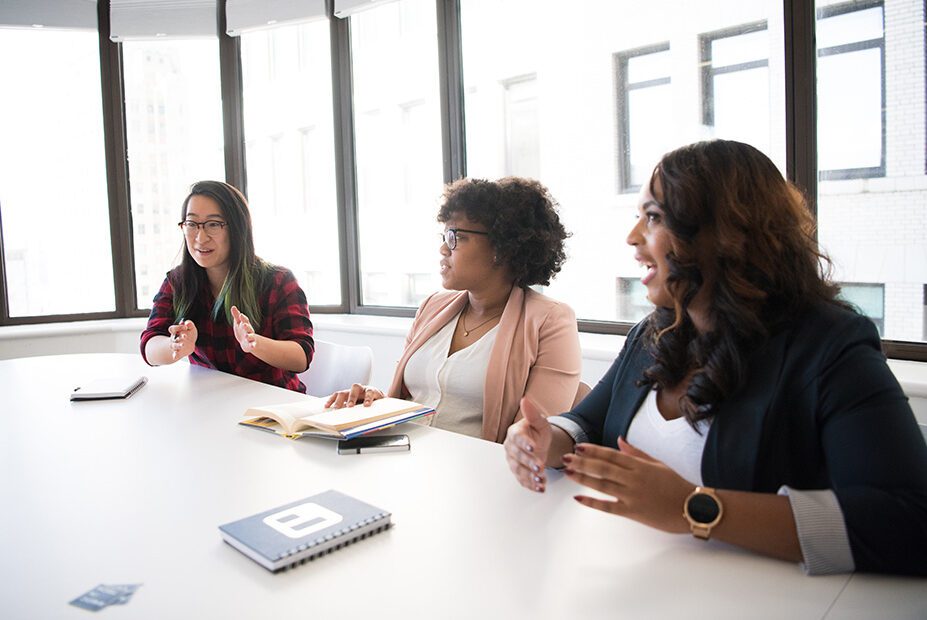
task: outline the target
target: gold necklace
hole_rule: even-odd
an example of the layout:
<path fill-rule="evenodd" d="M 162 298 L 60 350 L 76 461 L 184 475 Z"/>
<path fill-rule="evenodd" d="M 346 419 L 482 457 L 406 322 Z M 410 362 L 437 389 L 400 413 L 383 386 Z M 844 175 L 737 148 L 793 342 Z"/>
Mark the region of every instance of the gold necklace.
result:
<path fill-rule="evenodd" d="M 471 331 L 474 331 L 487 323 L 500 316 L 501 316 L 502 312 L 494 315 L 472 328 L 468 329 L 466 325 L 466 316 L 469 312 L 469 305 L 466 312 L 461 318 L 462 325 L 464 330 L 464 336 L 468 337 Z"/>

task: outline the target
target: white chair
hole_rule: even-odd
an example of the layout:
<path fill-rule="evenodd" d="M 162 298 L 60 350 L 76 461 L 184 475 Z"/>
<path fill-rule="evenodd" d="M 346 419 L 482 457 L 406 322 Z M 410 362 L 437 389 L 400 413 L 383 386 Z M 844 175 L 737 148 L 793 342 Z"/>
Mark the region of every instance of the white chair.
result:
<path fill-rule="evenodd" d="M 315 339 L 315 353 L 309 369 L 298 375 L 307 388 L 307 394 L 320 397 L 328 396 L 335 391 L 349 388 L 354 383 L 368 384 L 372 375 L 373 352 L 370 346 L 356 346 L 344 345 Z"/>

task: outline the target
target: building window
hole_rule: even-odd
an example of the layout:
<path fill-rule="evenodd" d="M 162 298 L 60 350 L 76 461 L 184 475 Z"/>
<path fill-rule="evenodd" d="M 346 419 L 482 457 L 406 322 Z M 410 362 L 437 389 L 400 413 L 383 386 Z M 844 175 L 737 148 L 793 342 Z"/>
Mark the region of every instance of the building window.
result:
<path fill-rule="evenodd" d="M 816 29 L 817 53 L 817 117 L 819 177 L 824 180 L 885 176 L 885 52 L 883 6 L 881 2 L 851 2 L 818 9 Z"/>
<path fill-rule="evenodd" d="M 766 22 L 762 21 L 706 34 L 700 36 L 700 62 L 702 74 L 702 122 L 711 137 L 737 140 L 751 145 L 770 155 L 769 37 Z"/>
<path fill-rule="evenodd" d="M 436 3 L 431 0 L 400 0 L 376 6 L 349 17 L 353 96 L 357 200 L 357 233 L 360 240 L 361 305 L 413 306 L 406 285 L 409 275 L 421 272 L 423 265 L 432 265 L 432 291 L 440 287 L 437 271 L 439 256 L 436 216 L 443 185 L 443 162 L 439 75 L 437 57 L 437 26 Z"/>
<path fill-rule="evenodd" d="M 179 261 L 183 239 L 176 225 L 180 218 L 182 204 L 192 184 L 201 180 L 225 178 L 221 99 L 219 79 L 218 44 L 216 39 L 130 40 L 122 44 L 124 66 L 128 161 L 131 203 L 151 206 L 143 211 L 133 209 L 132 219 L 135 224 L 134 247 L 138 308 L 150 307 L 152 300 L 148 292 L 159 290 L 165 273 Z M 137 131 L 142 127 L 148 127 L 148 131 Z"/>
<path fill-rule="evenodd" d="M 535 74 L 506 80 L 504 84 L 505 100 L 505 174 L 511 176 L 518 176 L 536 179 L 541 179 L 539 122 L 538 114 L 537 80 Z"/>
<path fill-rule="evenodd" d="M 885 284 L 865 283 L 840 283 L 840 298 L 852 304 L 863 314 L 872 320 L 878 329 L 880 336 L 884 335 L 885 311 Z"/>
<path fill-rule="evenodd" d="M 241 35 L 244 122 L 249 201 L 254 226 L 255 250 L 262 258 L 290 269 L 298 278 L 311 305 L 339 305 L 341 300 L 340 239 L 338 232 L 337 217 L 334 128 L 329 21 L 320 20 L 247 32 Z M 306 240 L 311 230 L 311 244 Z"/>
<path fill-rule="evenodd" d="M 650 178 L 653 167 L 663 154 L 675 146 L 671 123 L 672 109 L 670 68 L 671 60 L 669 43 L 621 53 L 615 56 L 618 91 L 617 95 L 618 129 L 618 169 L 619 185 L 622 191 L 635 191 Z"/>
<path fill-rule="evenodd" d="M 636 323 L 652 312 L 654 306 L 647 298 L 647 290 L 639 278 L 626 278 L 618 277 L 616 281 L 616 303 L 617 313 L 615 319 L 624 322 Z"/>

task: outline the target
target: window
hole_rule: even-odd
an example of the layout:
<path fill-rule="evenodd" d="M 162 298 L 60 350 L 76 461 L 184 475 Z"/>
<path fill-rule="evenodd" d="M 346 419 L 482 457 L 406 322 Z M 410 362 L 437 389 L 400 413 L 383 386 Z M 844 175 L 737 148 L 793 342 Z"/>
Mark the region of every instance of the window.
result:
<path fill-rule="evenodd" d="M 884 335 L 885 295 L 885 286 L 881 284 L 853 283 L 840 283 L 841 290 L 840 297 L 854 305 L 860 312 L 870 318 L 875 324 L 880 334 Z"/>
<path fill-rule="evenodd" d="M 538 179 L 542 178 L 540 167 L 540 145 L 536 75 L 531 75 L 504 81 L 505 103 L 505 175 L 510 176 L 519 176 Z"/>
<path fill-rule="evenodd" d="M 255 232 L 256 253 L 262 257 L 292 270 L 303 288 L 311 305 L 337 305 L 341 304 L 340 245 L 338 232 L 329 22 L 324 19 L 302 24 L 276 27 L 242 34 L 243 99 L 249 198 Z"/>
<path fill-rule="evenodd" d="M 115 301 L 101 97 L 99 42 L 95 30 L 0 29 L 0 80 L 5 94 L 0 98 L 0 203 L 9 316 L 18 317 L 115 311 Z"/>
<path fill-rule="evenodd" d="M 762 135 L 776 162 L 785 162 L 784 67 L 781 3 L 769 0 L 727 1 L 712 3 L 634 3 L 579 1 L 569 3 L 569 11 L 560 3 L 508 0 L 504 2 L 460 0 L 460 14 L 467 176 L 495 179 L 510 174 L 537 176 L 559 203 L 561 218 L 572 237 L 567 240 L 567 261 L 545 293 L 570 304 L 581 321 L 633 321 L 650 307 L 632 283 L 642 274 L 625 239 L 634 222 L 638 186 L 646 182 L 660 157 L 672 148 L 715 134 L 729 134 L 743 127 Z M 699 41 L 703 33 L 713 33 L 710 47 L 715 63 L 715 125 L 709 128 L 703 123 Z M 732 113 L 732 88 L 764 80 L 763 88 L 754 96 L 761 100 L 745 119 L 741 112 Z M 756 70 L 740 65 L 758 60 L 766 64 Z"/>
<path fill-rule="evenodd" d="M 924 341 L 925 310 L 922 301 L 923 282 L 927 281 L 927 182 L 925 159 L 927 120 L 925 116 L 925 55 L 924 3 L 907 0 L 893 3 L 869 2 L 840 3 L 817 2 L 818 81 L 818 181 L 817 211 L 819 240 L 833 262 L 835 279 L 850 283 L 847 296 L 877 323 L 885 340 Z"/>
<path fill-rule="evenodd" d="M 647 298 L 646 288 L 638 278 L 616 278 L 617 310 L 615 320 L 632 323 L 637 323 L 652 312 L 654 307 Z"/>
<path fill-rule="evenodd" d="M 182 204 L 192 184 L 201 180 L 225 180 L 221 101 L 219 83 L 218 42 L 214 39 L 131 41 L 123 42 L 128 157 L 131 205 L 142 204 L 149 208 L 133 210 L 135 266 L 138 308 L 149 308 L 152 300 L 150 292 L 159 290 L 165 273 L 180 261 L 183 238 L 175 224 L 180 220 Z"/>
<path fill-rule="evenodd" d="M 770 120 L 769 35 L 765 21 L 700 36 L 700 48 L 702 75 L 702 117 L 709 136 L 736 140 L 750 144 L 770 155 Z M 780 170 L 784 167 L 780 161 Z"/>
<path fill-rule="evenodd" d="M 349 18 L 354 81 L 355 143 L 357 190 L 358 233 L 360 243 L 361 303 L 371 305 L 416 306 L 407 283 L 410 275 L 421 272 L 423 265 L 434 265 L 430 290 L 440 288 L 437 272 L 438 248 L 436 218 L 443 181 L 435 3 L 430 0 L 401 0 L 361 12 Z"/>
<path fill-rule="evenodd" d="M 885 175 L 885 124 L 883 110 L 886 102 L 884 84 L 885 52 L 882 3 L 850 3 L 819 8 L 816 28 L 817 52 L 818 163 L 821 179 L 834 179 L 881 176 Z"/>
<path fill-rule="evenodd" d="M 648 180 L 655 164 L 663 154 L 674 147 L 668 121 L 672 117 L 671 99 L 670 56 L 668 44 L 616 55 L 618 94 L 618 112 L 619 170 L 620 186 L 627 191 L 635 191 Z"/>

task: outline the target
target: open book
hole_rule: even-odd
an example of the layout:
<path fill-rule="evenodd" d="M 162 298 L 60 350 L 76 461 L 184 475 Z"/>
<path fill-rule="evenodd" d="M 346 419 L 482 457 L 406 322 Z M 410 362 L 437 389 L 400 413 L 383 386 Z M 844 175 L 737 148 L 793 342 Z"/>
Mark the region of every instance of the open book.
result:
<path fill-rule="evenodd" d="M 433 414 L 434 410 L 421 404 L 394 398 L 385 398 L 377 400 L 367 407 L 362 404 L 340 409 L 324 408 L 326 398 L 307 397 L 303 400 L 279 405 L 269 405 L 249 408 L 245 413 L 246 419 L 239 424 L 279 434 L 295 440 L 308 435 L 336 439 L 348 439 L 421 417 Z"/>

